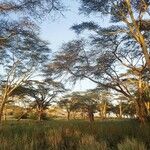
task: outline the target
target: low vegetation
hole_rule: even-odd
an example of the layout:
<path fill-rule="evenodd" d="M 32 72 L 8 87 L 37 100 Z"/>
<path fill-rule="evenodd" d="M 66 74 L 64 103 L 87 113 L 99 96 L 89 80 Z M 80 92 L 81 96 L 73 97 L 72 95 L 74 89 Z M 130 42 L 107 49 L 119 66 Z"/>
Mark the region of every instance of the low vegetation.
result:
<path fill-rule="evenodd" d="M 134 120 L 117 120 L 99 121 L 95 121 L 95 123 L 91 124 L 89 122 L 80 120 L 65 121 L 59 120 L 51 120 L 49 121 L 40 122 L 34 121 L 23 121 L 19 122 L 13 121 L 6 122 L 1 126 L 0 131 L 0 150 L 10 150 L 10 146 L 12 150 L 44 150 L 146 150 L 150 149 L 150 125 L 142 125 L 138 123 Z"/>

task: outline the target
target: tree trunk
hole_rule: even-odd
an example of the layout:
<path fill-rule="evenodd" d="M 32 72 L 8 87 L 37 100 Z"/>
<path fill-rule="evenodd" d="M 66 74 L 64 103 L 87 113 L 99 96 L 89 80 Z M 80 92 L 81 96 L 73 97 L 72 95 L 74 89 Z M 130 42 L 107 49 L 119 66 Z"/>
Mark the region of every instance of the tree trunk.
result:
<path fill-rule="evenodd" d="M 100 106 L 100 110 L 99 114 L 101 119 L 103 118 L 103 108 L 101 104 Z"/>
<path fill-rule="evenodd" d="M 141 46 L 142 51 L 144 55 L 147 66 L 150 71 L 150 59 L 149 55 L 148 48 L 146 41 L 144 38 L 144 37 L 140 32 L 139 37 L 139 42 Z"/>
<path fill-rule="evenodd" d="M 7 113 L 5 108 L 4 117 L 5 122 L 7 119 Z"/>
<path fill-rule="evenodd" d="M 137 99 L 137 114 L 138 118 L 141 123 L 144 123 L 148 121 L 148 112 L 144 102 L 142 99 Z"/>
<path fill-rule="evenodd" d="M 42 120 L 42 116 L 40 112 L 38 115 L 38 121 L 41 121 Z"/>
<path fill-rule="evenodd" d="M 142 80 L 140 76 L 139 80 L 138 89 L 138 97 L 136 103 L 137 101 L 137 111 L 138 119 L 139 119 L 141 123 L 143 123 L 147 121 L 148 121 L 148 112 L 146 107 L 145 102 L 142 95 L 143 95 Z"/>
<path fill-rule="evenodd" d="M 2 119 L 4 106 L 1 106 L 0 109 L 0 124 L 2 121 Z"/>
<path fill-rule="evenodd" d="M 122 118 L 122 102 L 121 100 L 119 107 L 119 118 Z"/>
<path fill-rule="evenodd" d="M 39 109 L 38 112 L 38 121 L 41 121 L 42 119 L 43 110 L 41 109 Z"/>
<path fill-rule="evenodd" d="M 88 110 L 88 114 L 89 120 L 92 124 L 94 121 L 94 114 L 92 110 Z"/>
<path fill-rule="evenodd" d="M 107 109 L 107 105 L 105 101 L 103 109 L 103 119 L 106 119 Z"/>
<path fill-rule="evenodd" d="M 5 106 L 5 100 L 6 102 L 5 98 L 3 101 L 2 99 L 2 103 L 0 107 L 0 124 L 2 121 L 3 113 Z"/>
<path fill-rule="evenodd" d="M 70 120 L 70 111 L 67 111 L 67 120 Z"/>
<path fill-rule="evenodd" d="M 146 102 L 148 103 L 145 103 L 148 113 L 149 116 L 150 114 L 150 102 Z"/>
<path fill-rule="evenodd" d="M 144 56 L 146 63 L 147 66 L 150 71 L 150 63 L 149 50 L 147 42 L 147 40 L 144 36 L 142 32 L 142 30 L 141 32 L 139 26 L 136 22 L 136 19 L 134 17 L 131 6 L 131 2 L 126 3 L 128 4 L 129 12 L 130 12 L 129 14 L 131 18 L 132 22 L 134 26 L 132 26 L 127 23 L 128 27 L 129 27 L 130 31 L 132 34 L 134 38 L 137 42 L 138 43 L 140 44 L 142 52 Z M 125 22 L 126 24 L 126 21 Z"/>

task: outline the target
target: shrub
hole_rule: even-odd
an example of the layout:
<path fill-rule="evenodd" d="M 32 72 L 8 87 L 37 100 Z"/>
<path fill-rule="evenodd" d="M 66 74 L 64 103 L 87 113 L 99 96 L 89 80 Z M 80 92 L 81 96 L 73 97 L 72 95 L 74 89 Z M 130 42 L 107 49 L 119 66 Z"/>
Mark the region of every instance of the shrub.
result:
<path fill-rule="evenodd" d="M 23 111 L 24 110 L 18 109 L 14 111 L 13 116 L 16 120 L 17 119 L 21 117 L 21 119 L 27 119 L 28 115 L 28 114 Z"/>
<path fill-rule="evenodd" d="M 37 120 L 38 118 L 38 116 L 36 112 L 30 112 L 28 118 L 30 119 Z"/>
<path fill-rule="evenodd" d="M 38 113 L 36 112 L 30 112 L 28 118 L 30 119 L 37 120 L 38 118 Z M 42 120 L 48 120 L 47 114 L 45 113 L 43 113 L 41 117 Z"/>

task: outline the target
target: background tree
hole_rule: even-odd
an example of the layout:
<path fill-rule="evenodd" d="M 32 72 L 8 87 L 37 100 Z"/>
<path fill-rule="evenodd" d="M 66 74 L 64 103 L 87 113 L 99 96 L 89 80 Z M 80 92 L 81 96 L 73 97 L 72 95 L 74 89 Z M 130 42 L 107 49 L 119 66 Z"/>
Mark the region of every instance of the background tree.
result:
<path fill-rule="evenodd" d="M 109 91 L 105 89 L 101 89 L 103 90 L 98 89 L 99 91 L 98 92 L 99 96 L 98 94 L 99 105 L 100 109 L 99 107 L 100 115 L 100 116 L 102 119 L 106 119 L 107 117 L 107 113 L 110 113 L 111 102 L 110 104 L 111 99 L 110 95 L 110 91 Z"/>
<path fill-rule="evenodd" d="M 129 101 L 126 97 L 122 95 L 118 95 L 117 100 L 119 104 L 115 107 L 118 107 L 119 111 L 118 112 L 119 118 L 122 118 L 123 117 L 124 109 L 126 108 L 124 108 L 127 103 L 128 106 L 128 101 Z"/>
<path fill-rule="evenodd" d="M 89 119 L 89 120 L 91 123 L 94 122 L 94 113 L 96 112 L 97 108 L 98 101 L 97 98 L 97 94 L 89 91 L 88 92 L 82 93 L 76 93 L 72 96 L 77 100 L 76 103 L 74 105 L 74 109 L 79 109 L 83 111 L 81 112 L 87 113 L 87 115 Z"/>
<path fill-rule="evenodd" d="M 32 0 L 34 1 L 27 0 L 14 1 L 16 0 L 7 1 L 7 2 L 3 0 L 0 3 L 0 13 L 3 15 L 7 15 L 11 13 L 22 13 L 24 15 L 31 17 L 41 17 L 48 13 L 52 12 L 53 11 L 59 11 L 63 8 L 62 4 L 60 0 Z"/>
<path fill-rule="evenodd" d="M 59 94 L 65 91 L 65 89 L 63 85 L 59 82 L 57 82 L 51 79 L 47 79 L 43 81 L 30 80 L 26 82 L 28 83 L 23 87 L 22 86 L 23 91 L 21 90 L 17 94 L 14 90 L 14 94 L 20 95 L 22 94 L 26 96 L 26 97 L 31 99 L 30 103 L 30 107 L 33 109 L 35 109 L 38 116 L 38 120 L 40 121 L 44 115 L 45 114 L 45 110 L 52 104 L 58 95 Z"/>
<path fill-rule="evenodd" d="M 25 26 L 27 27 L 32 24 L 34 26 L 33 30 L 35 27 L 35 20 L 42 20 L 46 16 L 54 14 L 57 14 L 53 12 L 57 12 L 61 13 L 64 8 L 60 0 L 21 0 L 19 1 L 13 0 L 7 1 L 4 0 L 0 1 L 0 15 L 1 27 L 1 31 L 5 30 L 9 31 L 17 25 L 14 25 L 14 21 L 18 23 L 20 25 L 23 19 L 26 23 Z M 11 37 L 16 34 L 15 31 L 16 30 L 12 30 L 14 31 L 8 34 L 1 34 L 1 32 L 0 33 L 0 47 L 5 45 L 5 44 L 9 42 L 10 37 Z M 17 17 L 14 17 L 15 16 Z"/>
<path fill-rule="evenodd" d="M 39 66 L 40 69 L 43 60 L 46 60 L 49 52 L 47 45 L 47 43 L 39 39 L 38 34 L 38 28 L 35 22 L 36 21 L 43 18 L 49 14 L 57 11 L 61 12 L 63 8 L 62 3 L 58 0 L 25 0 L 15 1 L 17 0 L 6 1 L 2 0 L 0 3 L 0 47 L 1 52 L 0 53 L 2 71 L 5 72 L 1 74 L 2 78 L 1 79 L 1 86 L 3 87 L 1 91 L 2 99 L 0 105 L 0 119 L 1 121 L 2 114 L 6 101 L 8 101 L 10 95 L 13 90 L 24 83 Z"/>
<path fill-rule="evenodd" d="M 75 110 L 75 105 L 77 101 L 76 96 L 75 98 L 74 94 L 70 95 L 67 95 L 63 97 L 59 102 L 58 100 L 58 106 L 66 110 L 67 114 L 67 119 L 70 120 L 70 118 L 71 112 Z"/>
<path fill-rule="evenodd" d="M 17 29 L 18 33 L 15 36 L 11 37 L 11 39 L 8 45 L 4 47 L 1 51 L 0 58 L 1 56 L 1 71 L 2 69 L 1 76 L 1 81 L 0 79 L 1 85 L 1 93 L 2 99 L 0 105 L 0 119 L 1 121 L 2 114 L 6 103 L 9 102 L 9 99 L 13 91 L 18 87 L 25 84 L 26 81 L 30 78 L 38 74 L 41 69 L 46 62 L 49 56 L 50 50 L 48 47 L 48 43 L 40 39 L 37 34 L 28 29 L 28 28 L 23 30 L 19 28 Z"/>

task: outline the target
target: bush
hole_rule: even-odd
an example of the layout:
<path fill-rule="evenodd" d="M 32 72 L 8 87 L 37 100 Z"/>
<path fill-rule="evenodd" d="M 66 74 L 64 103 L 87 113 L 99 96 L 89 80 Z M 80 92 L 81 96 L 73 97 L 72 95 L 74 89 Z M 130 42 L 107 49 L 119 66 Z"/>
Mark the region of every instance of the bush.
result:
<path fill-rule="evenodd" d="M 28 118 L 28 114 L 23 111 L 24 110 L 18 109 L 14 111 L 13 115 L 15 119 L 19 119 L 21 116 L 21 119 L 27 119 Z"/>
<path fill-rule="evenodd" d="M 38 118 L 37 113 L 35 112 L 30 112 L 28 116 L 29 119 L 37 120 Z"/>
<path fill-rule="evenodd" d="M 30 112 L 28 118 L 30 119 L 37 120 L 38 118 L 38 113 L 36 112 Z M 42 113 L 41 119 L 44 120 L 48 120 L 47 114 L 46 113 Z"/>

